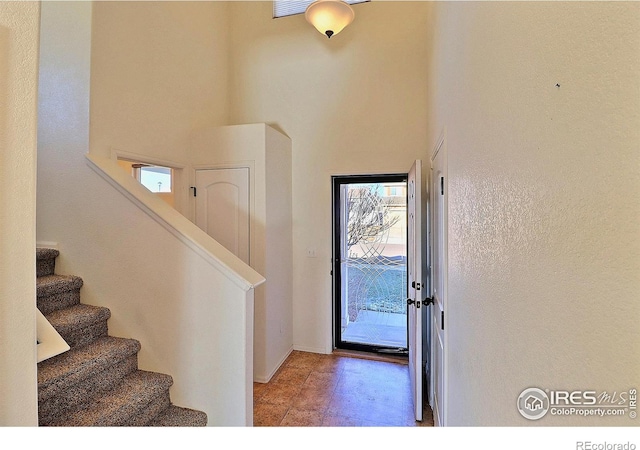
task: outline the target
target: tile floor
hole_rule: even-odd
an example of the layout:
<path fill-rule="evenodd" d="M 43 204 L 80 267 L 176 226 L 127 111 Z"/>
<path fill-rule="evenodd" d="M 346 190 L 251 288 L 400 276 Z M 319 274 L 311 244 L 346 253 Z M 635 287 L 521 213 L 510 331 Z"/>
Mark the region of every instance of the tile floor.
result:
<path fill-rule="evenodd" d="M 337 355 L 325 355 L 293 351 L 269 383 L 254 383 L 254 426 L 298 427 L 347 426 L 363 427 L 368 426 L 433 426 L 432 410 L 425 405 L 423 422 L 414 421 L 408 366 L 404 364 Z"/>

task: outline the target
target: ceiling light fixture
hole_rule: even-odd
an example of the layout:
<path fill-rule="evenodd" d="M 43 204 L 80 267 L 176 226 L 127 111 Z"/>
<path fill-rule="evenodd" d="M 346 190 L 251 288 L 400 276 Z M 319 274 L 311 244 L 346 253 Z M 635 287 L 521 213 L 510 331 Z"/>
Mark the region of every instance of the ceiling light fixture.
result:
<path fill-rule="evenodd" d="M 324 34 L 329 38 L 337 34 L 353 21 L 355 14 L 350 5 L 340 0 L 317 0 L 308 6 L 305 13 L 306 20 L 314 26 L 320 33 Z"/>

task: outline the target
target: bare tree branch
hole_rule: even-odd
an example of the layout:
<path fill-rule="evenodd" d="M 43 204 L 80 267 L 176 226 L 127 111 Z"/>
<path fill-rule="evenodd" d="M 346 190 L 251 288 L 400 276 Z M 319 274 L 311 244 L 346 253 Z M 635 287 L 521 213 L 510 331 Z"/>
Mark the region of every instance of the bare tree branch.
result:
<path fill-rule="evenodd" d="M 348 192 L 348 223 L 347 244 L 348 248 L 362 242 L 372 242 L 379 236 L 391 228 L 400 220 L 399 216 L 391 217 L 383 199 L 374 186 L 366 186 L 368 187 L 350 188 Z"/>

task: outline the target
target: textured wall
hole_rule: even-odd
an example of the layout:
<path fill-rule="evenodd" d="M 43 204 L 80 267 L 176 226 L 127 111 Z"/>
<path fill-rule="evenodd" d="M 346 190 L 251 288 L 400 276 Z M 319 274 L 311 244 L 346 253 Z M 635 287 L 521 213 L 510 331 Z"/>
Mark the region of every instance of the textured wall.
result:
<path fill-rule="evenodd" d="M 37 83 L 39 20 L 39 2 L 0 2 L 0 362 L 0 426 L 37 426 L 35 290 L 35 232 L 36 171 Z"/>
<path fill-rule="evenodd" d="M 541 2 L 446 2 L 437 4 L 433 27 L 433 51 L 430 61 L 430 139 L 433 146 L 444 129 L 449 158 L 449 294 L 447 312 L 449 361 L 447 417 L 450 425 L 530 425 L 516 410 L 516 399 L 523 389 L 534 385 L 542 388 L 620 391 L 640 385 L 640 302 L 640 77 L 640 5 L 635 2 Z M 632 425 L 628 418 L 570 418 L 546 417 L 535 424 Z"/>

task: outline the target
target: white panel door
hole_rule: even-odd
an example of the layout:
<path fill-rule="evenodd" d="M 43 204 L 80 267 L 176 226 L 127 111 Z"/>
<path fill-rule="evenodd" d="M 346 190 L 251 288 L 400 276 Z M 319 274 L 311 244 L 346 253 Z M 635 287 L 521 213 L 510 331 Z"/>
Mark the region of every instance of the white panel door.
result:
<path fill-rule="evenodd" d="M 422 246 L 422 186 L 421 161 L 417 159 L 408 174 L 407 185 L 407 212 L 408 216 L 407 227 L 408 242 L 407 257 L 407 271 L 408 291 L 407 309 L 408 315 L 408 345 L 410 378 L 413 397 L 415 418 L 418 422 L 423 420 L 423 388 L 422 351 L 422 318 L 421 309 L 423 287 L 422 282 L 423 255 Z"/>
<path fill-rule="evenodd" d="M 202 229 L 246 263 L 250 265 L 250 205 L 249 168 L 229 168 L 197 170 L 195 178 L 196 196 L 195 217 L 196 225 Z"/>
<path fill-rule="evenodd" d="M 445 313 L 447 276 L 447 213 L 446 157 L 444 145 L 440 145 L 432 159 L 431 164 L 430 190 L 431 194 L 432 242 L 431 248 L 432 278 L 431 282 L 433 303 L 431 310 L 431 384 L 433 392 L 431 394 L 431 404 L 434 416 L 434 422 L 436 426 L 446 425 L 445 418 L 445 374 L 446 366 Z"/>

